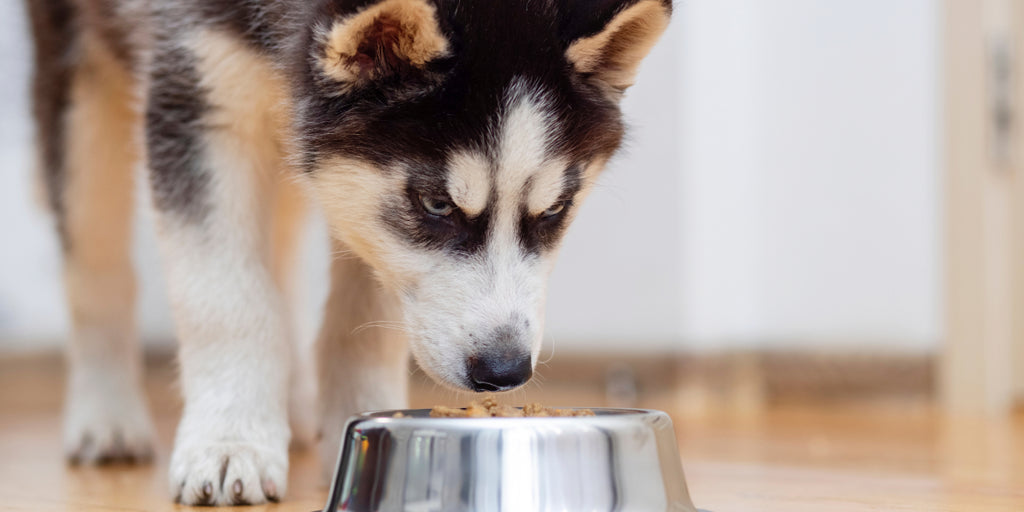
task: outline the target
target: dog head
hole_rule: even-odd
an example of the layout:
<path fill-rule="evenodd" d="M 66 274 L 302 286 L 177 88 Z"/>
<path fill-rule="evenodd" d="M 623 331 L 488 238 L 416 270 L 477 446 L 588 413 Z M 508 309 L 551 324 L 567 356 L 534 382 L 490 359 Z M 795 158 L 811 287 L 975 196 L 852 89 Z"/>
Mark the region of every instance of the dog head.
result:
<path fill-rule="evenodd" d="M 352 8 L 352 2 L 327 1 L 305 39 L 301 83 L 297 85 L 298 134 L 302 164 L 325 211 L 334 235 L 374 269 L 382 282 L 401 297 L 411 350 L 421 367 L 437 381 L 457 388 L 481 391 L 511 389 L 528 381 L 540 350 L 547 279 L 564 232 L 601 169 L 619 145 L 624 131 L 617 100 L 634 79 L 639 63 L 666 27 L 671 9 L 669 0 L 512 0 L 473 2 L 450 0 L 383 0 Z"/>

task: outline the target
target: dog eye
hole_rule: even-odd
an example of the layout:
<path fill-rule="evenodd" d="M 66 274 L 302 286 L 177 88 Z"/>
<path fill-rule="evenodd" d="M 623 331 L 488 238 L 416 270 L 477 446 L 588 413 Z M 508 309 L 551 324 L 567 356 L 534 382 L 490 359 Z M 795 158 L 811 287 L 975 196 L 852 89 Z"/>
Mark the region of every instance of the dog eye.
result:
<path fill-rule="evenodd" d="M 541 218 L 548 218 L 557 215 L 563 211 L 566 205 L 566 201 L 559 201 L 551 206 L 543 212 L 541 214 Z"/>
<path fill-rule="evenodd" d="M 441 198 L 421 195 L 419 198 L 422 206 L 426 212 L 432 215 L 443 217 L 449 215 L 453 212 L 455 207 L 449 202 Z"/>

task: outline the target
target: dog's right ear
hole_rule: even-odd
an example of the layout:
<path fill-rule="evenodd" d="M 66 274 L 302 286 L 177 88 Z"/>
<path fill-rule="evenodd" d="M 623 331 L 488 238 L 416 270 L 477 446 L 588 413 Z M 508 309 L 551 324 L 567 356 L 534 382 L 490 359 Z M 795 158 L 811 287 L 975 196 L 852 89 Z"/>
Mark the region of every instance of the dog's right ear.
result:
<path fill-rule="evenodd" d="M 407 79 L 428 74 L 427 66 L 430 62 L 449 55 L 450 43 L 441 30 L 435 7 L 427 0 L 382 0 L 347 16 L 335 20 L 320 37 L 316 58 L 320 69 L 324 76 L 337 83 L 341 92 L 358 86 L 389 79 Z"/>

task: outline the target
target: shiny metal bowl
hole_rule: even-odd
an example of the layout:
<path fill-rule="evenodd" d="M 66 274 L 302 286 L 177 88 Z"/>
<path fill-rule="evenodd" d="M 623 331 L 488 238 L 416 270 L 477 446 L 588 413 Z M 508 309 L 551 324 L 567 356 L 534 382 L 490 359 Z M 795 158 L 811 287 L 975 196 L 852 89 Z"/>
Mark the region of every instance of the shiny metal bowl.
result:
<path fill-rule="evenodd" d="M 431 418 L 426 409 L 368 413 L 348 420 L 326 511 L 479 512 L 606 511 L 610 512 L 695 511 L 687 490 L 671 419 L 662 411 L 630 409 L 594 409 L 594 417 L 465 418 Z M 401 412 L 405 417 L 394 418 L 394 412 Z"/>

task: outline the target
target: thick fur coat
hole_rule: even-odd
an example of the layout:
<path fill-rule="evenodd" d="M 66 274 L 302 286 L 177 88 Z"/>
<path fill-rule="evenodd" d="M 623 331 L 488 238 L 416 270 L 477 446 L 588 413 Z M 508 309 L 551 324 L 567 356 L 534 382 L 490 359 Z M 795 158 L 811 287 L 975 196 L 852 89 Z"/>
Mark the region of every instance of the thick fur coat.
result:
<path fill-rule="evenodd" d="M 289 440 L 303 430 L 289 426 L 289 391 L 294 383 L 288 277 L 303 213 L 314 207 L 325 213 L 334 243 L 331 288 L 317 345 L 320 444 L 326 463 L 332 462 L 344 420 L 357 411 L 405 407 L 408 354 L 439 384 L 484 392 L 515 388 L 530 379 L 540 349 L 547 278 L 564 232 L 597 176 L 619 145 L 624 131 L 618 104 L 642 60 L 667 25 L 672 5 L 666 0 L 33 0 L 28 2 L 36 42 L 35 111 L 42 172 L 64 254 L 65 281 L 74 330 L 70 341 L 65 443 L 69 459 L 83 463 L 147 459 L 152 452 L 152 427 L 140 387 L 141 364 L 134 326 L 134 278 L 129 257 L 134 170 L 141 165 L 154 202 L 160 246 L 178 334 L 184 409 L 170 460 L 170 493 L 183 504 L 257 504 L 285 496 Z"/>

